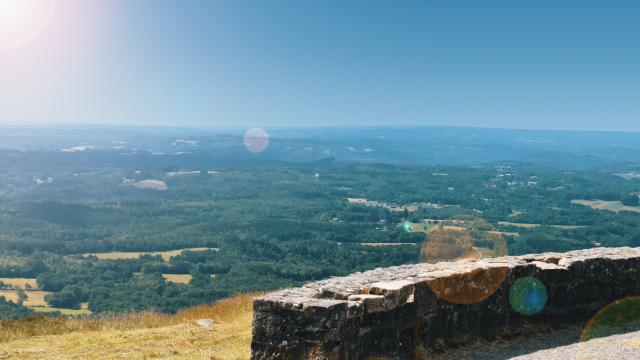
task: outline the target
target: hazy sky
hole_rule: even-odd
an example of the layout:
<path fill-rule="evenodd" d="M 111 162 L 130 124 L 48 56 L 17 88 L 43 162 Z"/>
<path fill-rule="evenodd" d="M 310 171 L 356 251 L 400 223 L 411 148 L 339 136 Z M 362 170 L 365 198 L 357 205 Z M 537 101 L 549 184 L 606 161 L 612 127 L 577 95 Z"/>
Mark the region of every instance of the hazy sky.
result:
<path fill-rule="evenodd" d="M 140 124 L 273 126 L 434 124 L 500 127 L 624 130 L 640 131 L 640 2 L 636 0 L 528 0 L 352 1 L 258 0 L 254 1 L 180 0 L 57 0 L 49 22 L 37 36 L 21 46 L 0 50 L 0 123 L 65 122 Z"/>

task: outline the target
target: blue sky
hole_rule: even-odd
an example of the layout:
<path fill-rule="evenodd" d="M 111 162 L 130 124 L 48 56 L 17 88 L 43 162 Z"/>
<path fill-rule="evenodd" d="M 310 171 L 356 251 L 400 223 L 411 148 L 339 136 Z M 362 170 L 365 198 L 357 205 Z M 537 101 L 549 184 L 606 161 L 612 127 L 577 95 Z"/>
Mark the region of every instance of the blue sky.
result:
<path fill-rule="evenodd" d="M 22 47 L 0 51 L 0 123 L 62 122 L 178 125 L 189 126 L 442 125 L 524 128 L 624 130 L 640 131 L 640 3 L 636 1 L 543 0 L 531 1 L 443 1 L 414 1 L 198 0 L 107 0 L 103 1 L 59 0 L 50 24 L 37 38 Z"/>

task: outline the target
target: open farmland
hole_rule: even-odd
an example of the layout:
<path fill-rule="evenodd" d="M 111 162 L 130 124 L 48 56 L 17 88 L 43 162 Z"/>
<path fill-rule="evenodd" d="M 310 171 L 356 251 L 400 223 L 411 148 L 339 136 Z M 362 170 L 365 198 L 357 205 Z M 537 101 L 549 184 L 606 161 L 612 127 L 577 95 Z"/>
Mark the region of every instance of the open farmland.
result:
<path fill-rule="evenodd" d="M 172 314 L 190 305 L 224 298 L 240 292 L 269 290 L 373 268 L 419 262 L 421 246 L 428 232 L 440 227 L 451 230 L 465 227 L 477 240 L 473 245 L 483 252 L 487 242 L 503 236 L 510 254 L 571 250 L 593 246 L 633 245 L 638 236 L 637 213 L 597 211 L 568 203 L 574 198 L 603 198 L 611 188 L 625 195 L 639 191 L 637 184 L 609 174 L 564 172 L 534 168 L 519 164 L 508 168 L 509 180 L 496 176 L 501 170 L 491 165 L 474 168 L 394 166 L 374 164 L 315 163 L 291 165 L 283 163 L 228 165 L 206 161 L 207 157 L 184 158 L 152 156 L 153 164 L 148 166 L 127 155 L 122 161 L 118 154 L 86 152 L 78 161 L 65 156 L 68 166 L 32 159 L 21 153 L 1 157 L 12 172 L 0 175 L 0 192 L 7 194 L 0 202 L 0 278 L 38 278 L 38 290 L 51 291 L 70 308 L 88 301 L 94 314 L 152 309 Z M 165 179 L 171 191 L 137 190 L 131 184 L 144 179 Z M 165 177 L 168 171 L 221 169 L 217 176 L 187 176 Z M 535 175 L 545 186 L 511 186 L 508 182 L 525 182 Z M 52 184 L 33 184 L 33 178 L 55 177 Z M 398 206 L 393 210 L 380 206 L 363 206 L 370 201 Z M 410 204 L 419 204 L 417 211 L 395 211 Z M 20 309 L 11 306 L 4 316 L 20 315 Z M 543 224 L 586 225 L 586 230 L 570 226 L 550 227 Z M 558 186 L 566 186 L 565 193 L 549 190 Z M 206 274 L 192 282 L 189 274 Z M 96 165 L 88 160 L 102 161 L 109 166 Z M 450 176 L 431 176 L 436 171 Z"/>
<path fill-rule="evenodd" d="M 189 283 L 192 279 L 192 275 L 188 274 L 162 274 L 162 276 L 166 281 L 174 283 L 183 284 L 189 284 Z M 216 277 L 216 274 L 209 275 L 212 279 Z"/>
<path fill-rule="evenodd" d="M 640 212 L 640 207 L 635 207 L 627 206 L 623 205 L 620 201 L 614 201 L 592 200 L 578 200 L 576 199 L 571 201 L 572 204 L 587 206 L 593 209 L 598 210 L 605 210 L 615 212 L 617 213 L 623 211 L 636 212 Z"/>
<path fill-rule="evenodd" d="M 48 306 L 44 298 L 48 294 L 51 292 L 39 291 L 26 291 L 27 298 L 24 302 L 24 306 L 31 307 L 35 307 Z M 14 290 L 0 290 L 0 296 L 2 296 L 9 301 L 17 303 L 19 299 L 17 292 Z"/>
<path fill-rule="evenodd" d="M 92 313 L 88 308 L 88 304 L 84 303 L 81 309 L 70 309 L 58 308 L 46 306 L 34 306 L 29 308 L 35 311 L 41 313 L 59 312 L 62 314 L 72 316 L 88 315 Z"/>
<path fill-rule="evenodd" d="M 140 189 L 149 189 L 161 191 L 165 191 L 169 189 L 168 188 L 167 184 L 163 181 L 159 180 L 147 179 L 149 180 L 144 180 L 134 183 L 133 186 Z"/>
<path fill-rule="evenodd" d="M 150 255 L 154 256 L 159 255 L 161 256 L 163 260 L 168 261 L 172 257 L 179 255 L 184 251 L 194 251 L 194 252 L 211 250 L 216 251 L 220 250 L 217 248 L 212 248 L 200 247 L 198 248 L 188 248 L 168 251 L 154 252 L 118 252 L 96 253 L 91 253 L 83 254 L 83 256 L 95 256 L 99 259 L 104 260 L 134 259 L 136 259 L 143 255 Z"/>
<path fill-rule="evenodd" d="M 27 298 L 24 302 L 23 305 L 37 312 L 44 313 L 59 312 L 65 315 L 70 315 L 74 316 L 91 314 L 87 303 L 83 303 L 80 309 L 70 309 L 50 307 L 45 300 L 46 295 L 50 294 L 50 292 L 42 291 L 25 291 Z M 19 297 L 16 290 L 0 290 L 0 297 L 3 297 L 7 300 L 15 303 L 19 303 Z"/>
<path fill-rule="evenodd" d="M 379 247 L 398 246 L 416 246 L 416 243 L 360 243 L 361 246 Z"/>
<path fill-rule="evenodd" d="M 510 226 L 528 229 L 535 228 L 543 226 L 547 226 L 559 229 L 566 230 L 573 230 L 587 227 L 586 226 L 566 225 L 546 225 L 531 223 L 521 223 L 507 222 L 501 221 L 497 224 L 503 226 Z"/>
<path fill-rule="evenodd" d="M 38 288 L 37 287 L 37 282 L 35 278 L 0 278 L 0 283 L 4 283 L 4 284 L 9 286 L 12 288 L 20 288 L 24 289 L 28 286 L 27 285 L 34 289 Z"/>
<path fill-rule="evenodd" d="M 165 280 L 170 282 L 183 284 L 187 284 L 191 281 L 192 277 L 191 275 L 187 274 L 162 274 L 162 276 Z"/>

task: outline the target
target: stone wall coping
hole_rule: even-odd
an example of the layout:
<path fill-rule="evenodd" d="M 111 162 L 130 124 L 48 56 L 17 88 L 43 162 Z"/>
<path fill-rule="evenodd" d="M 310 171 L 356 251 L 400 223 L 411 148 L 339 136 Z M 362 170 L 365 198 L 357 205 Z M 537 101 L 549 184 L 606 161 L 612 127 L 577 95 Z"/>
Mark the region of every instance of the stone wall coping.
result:
<path fill-rule="evenodd" d="M 421 283 L 489 269 L 512 269 L 516 267 L 532 266 L 542 270 L 566 270 L 578 263 L 583 263 L 596 259 L 619 259 L 640 258 L 640 248 L 623 247 L 615 248 L 604 248 L 600 247 L 563 253 L 546 253 L 483 259 L 475 261 L 441 262 L 434 264 L 413 264 L 382 268 L 356 273 L 343 277 L 336 277 L 307 284 L 301 287 L 286 289 L 270 293 L 256 299 L 254 304 L 264 303 L 287 309 L 303 311 L 312 308 L 322 308 L 326 309 L 338 307 L 351 308 L 363 306 L 366 312 L 387 311 L 412 299 L 413 287 Z"/>

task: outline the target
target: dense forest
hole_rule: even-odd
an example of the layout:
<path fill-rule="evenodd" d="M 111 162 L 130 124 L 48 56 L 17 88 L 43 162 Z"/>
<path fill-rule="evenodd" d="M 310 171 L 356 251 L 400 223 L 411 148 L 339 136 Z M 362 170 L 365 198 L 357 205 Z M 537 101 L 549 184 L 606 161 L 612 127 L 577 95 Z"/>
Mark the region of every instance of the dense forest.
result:
<path fill-rule="evenodd" d="M 419 261 L 422 244 L 429 235 L 419 225 L 439 220 L 476 219 L 490 225 L 504 240 L 508 254 L 569 250 L 600 246 L 640 246 L 638 195 L 640 184 L 635 167 L 627 165 L 605 171 L 588 169 L 566 171 L 525 162 L 503 161 L 470 166 L 410 165 L 341 161 L 329 158 L 318 161 L 293 162 L 252 158 L 232 164 L 213 161 L 200 154 L 177 156 L 125 155 L 102 151 L 71 153 L 51 151 L 5 151 L 0 154 L 0 282 L 0 317 L 11 318 L 30 316 L 35 310 L 53 314 L 73 310 L 97 313 L 152 309 L 170 313 L 195 304 L 211 302 L 240 292 L 270 290 L 364 270 Z M 27 288 L 11 285 L 11 279 L 32 279 L 35 284 Z M 29 304 L 29 294 L 41 293 L 46 304 Z M 19 291 L 26 292 L 26 299 L 18 299 Z"/>

